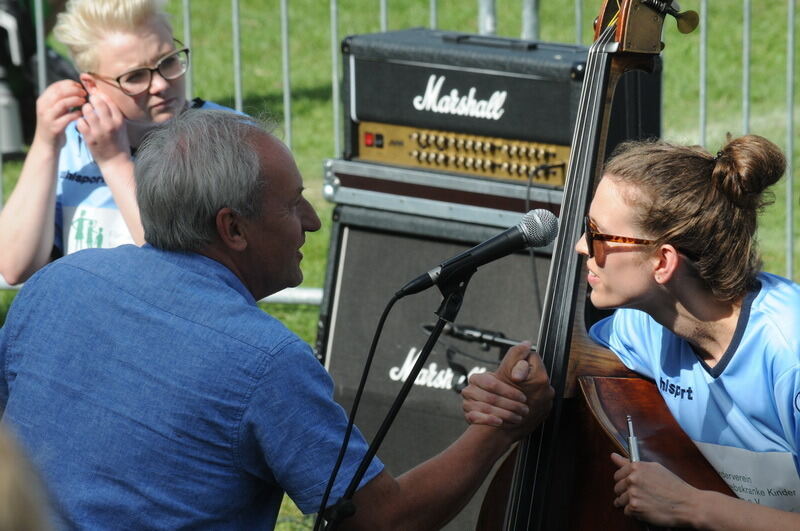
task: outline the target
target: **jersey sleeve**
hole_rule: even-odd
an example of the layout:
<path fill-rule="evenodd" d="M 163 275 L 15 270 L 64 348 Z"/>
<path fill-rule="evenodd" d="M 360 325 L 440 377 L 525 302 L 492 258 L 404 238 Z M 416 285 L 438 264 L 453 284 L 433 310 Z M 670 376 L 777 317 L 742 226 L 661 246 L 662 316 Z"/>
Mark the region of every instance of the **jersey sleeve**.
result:
<path fill-rule="evenodd" d="M 589 333 L 591 338 L 596 342 L 613 351 L 624 365 L 634 371 L 650 378 L 654 378 L 653 362 L 652 358 L 661 350 L 656 348 L 652 341 L 654 331 L 650 325 L 650 318 L 645 314 L 637 310 L 620 309 L 615 311 L 612 315 L 603 319 L 592 326 Z"/>
<path fill-rule="evenodd" d="M 304 513 L 314 513 L 318 509 L 345 434 L 347 419 L 345 412 L 333 399 L 333 381 L 305 343 L 296 338 L 281 349 L 268 365 L 263 379 L 256 388 L 245 412 L 242 425 L 244 438 L 242 464 L 250 473 L 279 485 Z M 329 505 L 343 495 L 369 446 L 359 431 L 353 429 L 346 454 L 330 497 Z M 383 464 L 374 457 L 360 483 L 359 488 L 383 471 Z"/>

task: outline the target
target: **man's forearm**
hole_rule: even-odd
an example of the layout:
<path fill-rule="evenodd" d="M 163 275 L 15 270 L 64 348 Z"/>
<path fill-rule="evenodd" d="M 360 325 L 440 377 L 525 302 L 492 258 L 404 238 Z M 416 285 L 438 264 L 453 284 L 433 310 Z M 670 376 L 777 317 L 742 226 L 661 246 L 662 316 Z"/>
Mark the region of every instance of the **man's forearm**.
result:
<path fill-rule="evenodd" d="M 394 480 L 387 474 L 382 474 L 358 491 L 354 499 L 356 506 L 356 515 L 341 524 L 343 529 L 411 529 L 428 530 L 440 528 L 450 520 L 466 505 L 485 479 L 495 462 L 509 449 L 514 439 L 508 432 L 493 427 L 470 425 L 461 437 L 440 454 L 426 461 Z"/>

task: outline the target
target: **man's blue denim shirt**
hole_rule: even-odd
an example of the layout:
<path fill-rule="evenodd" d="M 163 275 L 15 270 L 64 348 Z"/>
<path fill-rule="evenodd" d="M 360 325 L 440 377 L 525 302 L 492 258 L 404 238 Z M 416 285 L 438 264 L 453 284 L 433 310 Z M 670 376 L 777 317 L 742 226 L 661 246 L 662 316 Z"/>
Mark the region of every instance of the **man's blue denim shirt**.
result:
<path fill-rule="evenodd" d="M 222 264 L 198 254 L 167 252 L 150 247 L 124 246 L 108 250 L 87 250 L 62 258 L 37 273 L 21 290 L 0 333 L 0 410 L 3 420 L 17 435 L 40 472 L 51 495 L 57 521 L 62 527 L 96 529 L 272 529 L 284 490 L 305 513 L 317 510 L 346 427 L 346 415 L 332 400 L 332 381 L 306 344 L 274 318 L 264 313 L 238 278 Z M 355 432 L 331 500 L 340 498 L 367 447 L 362 436 Z M 383 469 L 376 458 L 361 484 L 368 482 Z"/>

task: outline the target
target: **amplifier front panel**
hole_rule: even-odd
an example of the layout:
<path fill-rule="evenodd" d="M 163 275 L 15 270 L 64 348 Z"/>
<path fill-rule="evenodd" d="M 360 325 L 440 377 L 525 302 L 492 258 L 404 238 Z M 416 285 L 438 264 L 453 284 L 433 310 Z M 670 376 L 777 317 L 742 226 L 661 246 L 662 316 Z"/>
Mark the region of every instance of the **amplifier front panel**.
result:
<path fill-rule="evenodd" d="M 570 151 L 568 146 L 476 135 L 375 122 L 360 122 L 358 126 L 358 155 L 356 160 L 450 172 L 514 182 L 532 183 L 538 185 L 563 186 Z"/>

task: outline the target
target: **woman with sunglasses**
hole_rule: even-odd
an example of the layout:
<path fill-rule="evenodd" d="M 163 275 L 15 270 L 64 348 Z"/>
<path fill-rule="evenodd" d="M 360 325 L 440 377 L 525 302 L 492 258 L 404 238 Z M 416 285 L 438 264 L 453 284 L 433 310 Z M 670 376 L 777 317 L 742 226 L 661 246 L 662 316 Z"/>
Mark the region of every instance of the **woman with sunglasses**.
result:
<path fill-rule="evenodd" d="M 127 243 L 143 244 L 143 234 L 135 197 L 132 156 L 149 128 L 170 119 L 190 107 L 223 108 L 197 99 L 187 105 L 184 82 L 189 50 L 176 43 L 161 0 L 71 0 L 59 16 L 54 31 L 55 37 L 67 46 L 80 73 L 80 83 L 67 79 L 50 85 L 37 99 L 37 128 L 16 187 L 0 215 L 0 272 L 10 284 L 21 282 L 54 258 L 86 248 L 115 246 Z"/>
<path fill-rule="evenodd" d="M 599 308 L 618 310 L 589 330 L 593 339 L 614 351 L 627 367 L 653 380 L 678 423 L 739 497 L 698 490 L 656 463 L 632 463 L 616 454 L 611 457 L 618 469 L 614 477 L 615 505 L 630 515 L 660 526 L 688 526 L 701 529 L 800 529 L 800 484 L 798 454 L 800 438 L 800 286 L 784 278 L 761 272 L 756 242 L 756 214 L 766 203 L 765 190 L 780 179 L 786 165 L 782 153 L 772 142 L 753 134 L 732 140 L 714 156 L 700 148 L 657 142 L 632 142 L 620 146 L 605 167 L 586 218 L 585 232 L 574 248 L 586 257 L 592 304 Z M 473 378 L 464 393 L 467 418 L 472 422 L 500 425 L 514 420 L 514 391 L 488 374 Z"/>

